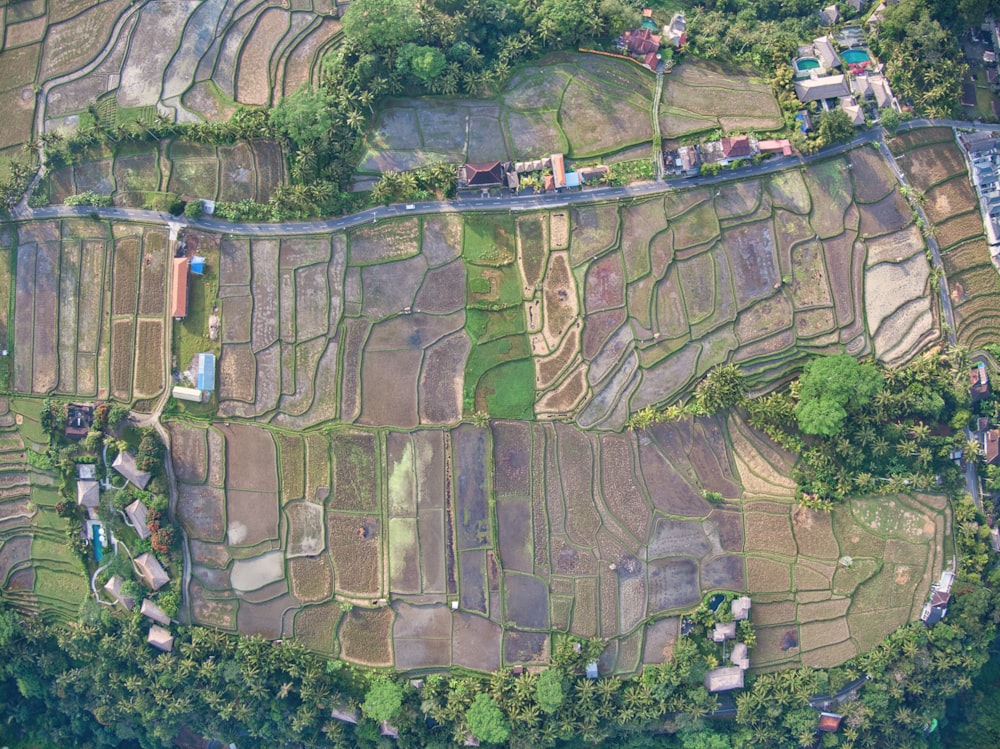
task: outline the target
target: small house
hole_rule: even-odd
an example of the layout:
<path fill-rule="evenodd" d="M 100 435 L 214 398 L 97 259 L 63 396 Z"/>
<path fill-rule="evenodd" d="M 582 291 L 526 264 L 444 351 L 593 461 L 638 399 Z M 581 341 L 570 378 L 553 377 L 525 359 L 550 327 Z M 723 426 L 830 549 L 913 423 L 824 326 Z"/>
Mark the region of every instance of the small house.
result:
<path fill-rule="evenodd" d="M 989 429 L 983 436 L 983 452 L 986 463 L 992 465 L 996 465 L 1000 460 L 1000 430 L 996 429 Z"/>
<path fill-rule="evenodd" d="M 696 174 L 700 169 L 701 159 L 698 150 L 693 146 L 680 146 L 677 151 L 680 170 L 686 174 Z"/>
<path fill-rule="evenodd" d="M 154 647 L 164 652 L 171 652 L 173 644 L 173 637 L 167 629 L 157 625 L 153 625 L 148 633 L 147 642 Z"/>
<path fill-rule="evenodd" d="M 190 272 L 197 275 L 204 275 L 206 263 L 206 258 L 201 256 L 195 256 L 191 258 L 190 265 Z"/>
<path fill-rule="evenodd" d="M 862 107 L 858 105 L 853 96 L 845 96 L 840 99 L 840 107 L 849 117 L 854 127 L 861 127 L 866 124 L 865 117 Z"/>
<path fill-rule="evenodd" d="M 138 469 L 133 456 L 128 451 L 122 450 L 118 455 L 111 466 L 120 474 L 140 490 L 144 490 L 151 477 L 150 473 Z"/>
<path fill-rule="evenodd" d="M 841 59 L 837 53 L 830 36 L 823 36 L 813 40 L 813 47 L 815 54 L 819 59 L 823 68 L 827 70 L 832 70 L 841 67 Z M 832 6 L 836 12 L 836 6 Z"/>
<path fill-rule="evenodd" d="M 382 737 L 394 739 L 399 739 L 399 733 L 398 729 L 387 721 L 382 721 L 380 724 L 380 734 Z"/>
<path fill-rule="evenodd" d="M 581 185 L 581 180 L 577 171 L 566 172 L 565 181 L 565 186 L 568 188 L 580 189 Z"/>
<path fill-rule="evenodd" d="M 834 733 L 838 731 L 843 716 L 837 714 L 825 712 L 821 712 L 817 728 L 818 731 Z"/>
<path fill-rule="evenodd" d="M 737 666 L 730 666 L 709 670 L 705 676 L 704 683 L 705 688 L 711 693 L 726 691 L 743 688 L 744 684 L 744 670 Z"/>
<path fill-rule="evenodd" d="M 582 183 L 594 183 L 602 181 L 609 174 L 609 168 L 605 165 L 599 165 L 592 167 L 584 167 L 577 170 L 579 176 Z"/>
<path fill-rule="evenodd" d="M 140 612 L 141 614 L 152 621 L 164 626 L 169 626 L 170 622 L 170 618 L 157 605 L 147 598 L 142 601 Z"/>
<path fill-rule="evenodd" d="M 171 316 L 178 320 L 186 318 L 188 306 L 188 273 L 190 262 L 186 256 L 173 259 L 173 272 L 171 286 Z"/>
<path fill-rule="evenodd" d="M 96 480 L 97 475 L 96 472 L 96 465 L 92 463 L 79 463 L 77 466 L 77 475 L 79 480 Z"/>
<path fill-rule="evenodd" d="M 837 24 L 840 18 L 838 9 L 836 5 L 829 5 L 821 10 L 819 13 L 821 24 L 825 26 L 833 26 Z"/>
<path fill-rule="evenodd" d="M 157 559 L 151 554 L 147 552 L 135 557 L 134 564 L 139 570 L 142 578 L 154 591 L 159 589 L 169 582 L 169 577 Z"/>
<path fill-rule="evenodd" d="M 152 535 L 147 524 L 147 509 L 141 499 L 137 499 L 125 507 L 125 513 L 130 524 L 142 540 L 148 538 Z"/>
<path fill-rule="evenodd" d="M 335 707 L 331 710 L 331 717 L 342 722 L 358 725 L 359 717 L 357 711 L 343 704 Z"/>
<path fill-rule="evenodd" d="M 205 395 L 202 391 L 196 388 L 192 388 L 181 386 L 173 386 L 171 393 L 175 399 L 200 403 L 206 400 Z"/>
<path fill-rule="evenodd" d="M 732 617 L 736 621 L 744 621 L 749 619 L 752 603 L 751 598 L 747 596 L 742 596 L 733 600 L 731 606 Z"/>
<path fill-rule="evenodd" d="M 973 403 L 979 402 L 989 397 L 990 393 L 990 387 L 988 373 L 985 364 L 981 362 L 977 366 L 970 368 L 970 397 Z"/>
<path fill-rule="evenodd" d="M 598 678 L 599 674 L 598 665 L 597 661 L 592 661 L 587 664 L 585 674 L 587 679 L 593 680 Z"/>
<path fill-rule="evenodd" d="M 626 31 L 619 41 L 619 46 L 629 54 L 636 57 L 644 57 L 650 53 L 654 54 L 658 52 L 661 40 L 661 36 L 653 33 L 649 28 L 640 28 Z"/>
<path fill-rule="evenodd" d="M 758 149 L 761 154 L 776 154 L 782 156 L 792 156 L 793 152 L 791 144 L 788 139 L 772 139 L 768 140 L 762 140 L 758 141 Z"/>
<path fill-rule="evenodd" d="M 86 437 L 91 428 L 94 418 L 94 408 L 90 405 L 70 403 L 67 407 L 67 420 L 65 430 L 65 436 L 70 439 L 81 439 Z"/>
<path fill-rule="evenodd" d="M 722 150 L 726 159 L 732 159 L 747 158 L 753 156 L 753 149 L 749 137 L 745 136 L 725 137 L 721 138 Z"/>
<path fill-rule="evenodd" d="M 100 502 L 100 486 L 98 482 L 93 480 L 77 480 L 77 490 L 78 504 L 86 508 L 89 514 L 93 515 L 99 506 Z"/>
<path fill-rule="evenodd" d="M 552 168 L 552 174 L 555 188 L 560 189 L 566 187 L 566 172 L 563 154 L 552 154 L 550 157 Z"/>
<path fill-rule="evenodd" d="M 850 92 L 844 74 L 805 79 L 793 82 L 797 97 L 804 103 L 834 99 L 849 96 Z"/>
<path fill-rule="evenodd" d="M 479 747 L 480 743 L 479 739 L 474 736 L 471 732 L 467 732 L 463 742 L 463 746 L 470 747 Z"/>
<path fill-rule="evenodd" d="M 196 381 L 197 389 L 203 392 L 212 392 L 215 388 L 215 383 L 216 361 L 215 355 L 211 353 L 199 353 L 197 357 L 197 370 Z"/>
<path fill-rule="evenodd" d="M 501 161 L 479 163 L 468 163 L 459 168 L 458 187 L 463 188 L 480 188 L 499 187 L 504 185 L 504 170 Z"/>
<path fill-rule="evenodd" d="M 663 38 L 672 46 L 676 48 L 682 48 L 686 42 L 686 21 L 683 13 L 679 12 L 672 17 L 669 25 L 664 28 Z"/>
<path fill-rule="evenodd" d="M 717 643 L 724 642 L 731 639 L 735 639 L 737 632 L 737 626 L 734 620 L 729 622 L 716 622 L 712 634 L 712 640 Z"/>
<path fill-rule="evenodd" d="M 119 575 L 113 575 L 104 586 L 104 590 L 108 592 L 113 597 L 117 603 L 130 612 L 134 608 L 135 602 L 134 597 L 123 594 L 122 589 L 124 582 L 123 578 Z"/>

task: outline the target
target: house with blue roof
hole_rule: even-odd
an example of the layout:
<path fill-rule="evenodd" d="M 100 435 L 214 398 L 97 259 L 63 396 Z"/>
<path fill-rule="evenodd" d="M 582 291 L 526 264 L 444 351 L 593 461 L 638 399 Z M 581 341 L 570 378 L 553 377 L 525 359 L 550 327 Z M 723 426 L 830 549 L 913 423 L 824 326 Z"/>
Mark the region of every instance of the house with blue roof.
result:
<path fill-rule="evenodd" d="M 214 354 L 208 353 L 199 353 L 197 359 L 197 366 L 196 385 L 197 389 L 205 392 L 214 391 L 215 387 L 215 381 L 216 359 Z"/>

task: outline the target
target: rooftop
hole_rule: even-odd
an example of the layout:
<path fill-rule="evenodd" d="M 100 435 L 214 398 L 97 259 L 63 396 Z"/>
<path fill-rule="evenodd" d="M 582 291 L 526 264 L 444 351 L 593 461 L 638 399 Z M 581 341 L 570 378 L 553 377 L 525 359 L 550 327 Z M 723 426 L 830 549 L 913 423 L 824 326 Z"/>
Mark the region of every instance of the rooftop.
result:
<path fill-rule="evenodd" d="M 728 622 L 717 622 L 714 627 L 712 634 L 713 641 L 718 642 L 723 642 L 729 639 L 735 639 L 736 635 L 737 627 L 735 620 Z"/>
<path fill-rule="evenodd" d="M 817 726 L 818 730 L 826 732 L 836 732 L 839 728 L 843 716 L 834 713 L 822 712 Z"/>
<path fill-rule="evenodd" d="M 179 319 L 187 317 L 188 299 L 188 279 L 189 259 L 185 257 L 173 259 L 173 271 L 171 293 L 171 316 Z"/>
<path fill-rule="evenodd" d="M 752 604 L 751 598 L 747 596 L 742 596 L 732 601 L 731 608 L 733 619 L 737 621 L 748 620 Z"/>
<path fill-rule="evenodd" d="M 139 489 L 144 490 L 151 477 L 150 473 L 138 469 L 134 458 L 130 452 L 122 450 L 111 465 L 114 469 Z"/>
<path fill-rule="evenodd" d="M 125 513 L 136 532 L 142 540 L 150 537 L 151 533 L 147 525 L 147 508 L 140 499 L 137 499 L 125 507 Z"/>
<path fill-rule="evenodd" d="M 117 602 L 127 610 L 131 611 L 134 607 L 135 601 L 134 597 L 128 596 L 122 594 L 122 588 L 124 581 L 121 576 L 115 575 L 106 582 L 104 588 Z"/>
<path fill-rule="evenodd" d="M 150 629 L 147 639 L 149 644 L 165 652 L 171 652 L 173 643 L 173 637 L 168 630 L 158 625 L 153 625 Z"/>
<path fill-rule="evenodd" d="M 144 599 L 141 604 L 140 613 L 147 618 L 164 626 L 170 625 L 170 618 L 154 603 L 149 599 Z"/>
<path fill-rule="evenodd" d="M 98 482 L 93 480 L 79 480 L 77 483 L 77 488 L 78 504 L 90 509 L 96 509 L 100 503 L 100 488 Z"/>
<path fill-rule="evenodd" d="M 134 563 L 139 569 L 143 579 L 153 590 L 157 590 L 170 581 L 169 577 L 157 559 L 151 554 L 147 552 L 135 558 Z"/>
<path fill-rule="evenodd" d="M 796 94 L 801 101 L 808 102 L 848 96 L 850 92 L 844 74 L 795 81 L 794 86 Z"/>
<path fill-rule="evenodd" d="M 744 670 L 737 666 L 731 666 L 711 670 L 706 675 L 704 681 L 704 686 L 711 693 L 742 688 L 744 685 Z"/>
<path fill-rule="evenodd" d="M 460 186 L 475 187 L 487 187 L 504 185 L 504 170 L 500 161 L 493 162 L 467 163 L 460 168 L 459 180 Z"/>

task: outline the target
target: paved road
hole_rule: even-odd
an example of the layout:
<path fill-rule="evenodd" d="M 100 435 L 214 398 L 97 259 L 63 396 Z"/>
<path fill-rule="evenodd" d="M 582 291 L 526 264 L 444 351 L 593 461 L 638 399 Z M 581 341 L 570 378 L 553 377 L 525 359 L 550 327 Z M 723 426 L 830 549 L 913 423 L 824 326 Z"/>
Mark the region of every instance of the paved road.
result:
<path fill-rule="evenodd" d="M 269 223 L 236 223 L 205 217 L 196 220 L 171 216 L 165 213 L 131 208 L 103 208 L 63 206 L 51 206 L 33 209 L 22 203 L 15 208 L 11 216 L 18 221 L 98 215 L 102 218 L 152 223 L 172 221 L 207 230 L 256 236 L 279 237 L 333 232 L 388 218 L 408 215 L 506 210 L 517 211 L 548 209 L 577 204 L 642 198 L 675 190 L 706 186 L 715 186 L 756 177 L 830 158 L 862 145 L 879 141 L 881 131 L 872 130 L 862 133 L 850 142 L 824 149 L 816 155 L 772 158 L 757 164 L 712 176 L 703 176 L 647 182 L 618 187 L 604 187 L 589 189 L 580 192 L 509 196 L 493 198 L 460 198 L 455 200 L 416 203 L 412 209 L 400 204 L 378 207 L 347 216 L 307 222 Z"/>

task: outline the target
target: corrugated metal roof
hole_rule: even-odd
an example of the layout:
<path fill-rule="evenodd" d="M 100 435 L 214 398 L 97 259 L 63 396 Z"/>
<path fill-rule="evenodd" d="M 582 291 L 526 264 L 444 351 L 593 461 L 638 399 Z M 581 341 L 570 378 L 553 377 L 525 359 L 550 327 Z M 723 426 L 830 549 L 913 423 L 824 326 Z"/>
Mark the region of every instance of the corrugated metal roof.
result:
<path fill-rule="evenodd" d="M 215 388 L 215 358 L 214 354 L 208 353 L 199 353 L 198 358 L 197 389 L 204 391 L 213 391 Z"/>

